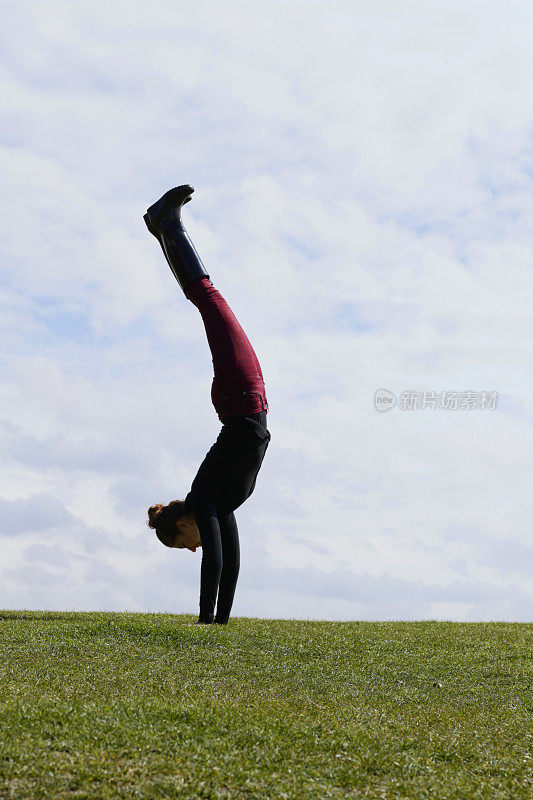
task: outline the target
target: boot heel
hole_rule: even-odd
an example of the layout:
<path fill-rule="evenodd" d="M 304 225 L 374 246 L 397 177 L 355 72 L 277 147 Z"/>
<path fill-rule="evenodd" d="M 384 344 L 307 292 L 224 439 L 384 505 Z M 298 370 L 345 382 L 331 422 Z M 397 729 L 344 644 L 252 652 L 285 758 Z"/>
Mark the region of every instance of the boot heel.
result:
<path fill-rule="evenodd" d="M 149 231 L 159 240 L 159 237 L 155 229 L 151 224 L 150 218 L 147 212 L 143 217 L 144 220 Z"/>

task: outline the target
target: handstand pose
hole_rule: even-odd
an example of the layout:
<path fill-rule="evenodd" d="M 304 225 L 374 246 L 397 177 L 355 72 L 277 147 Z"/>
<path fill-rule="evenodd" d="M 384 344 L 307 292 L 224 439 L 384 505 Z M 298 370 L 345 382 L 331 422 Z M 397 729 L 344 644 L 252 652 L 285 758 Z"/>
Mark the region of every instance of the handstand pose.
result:
<path fill-rule="evenodd" d="M 144 219 L 149 230 L 159 241 L 169 265 L 185 295 L 200 310 L 213 360 L 214 374 L 211 391 L 212 402 L 223 425 L 215 443 L 205 457 L 184 500 L 174 500 L 167 505 L 159 504 L 148 508 L 149 523 L 160 541 L 168 547 L 188 549 L 195 552 L 197 546 L 202 546 L 200 605 L 198 624 L 227 623 L 231 611 L 240 565 L 238 530 L 234 512 L 254 491 L 258 473 L 271 437 L 266 425 L 268 406 L 262 371 L 256 355 L 246 335 L 226 301 L 212 283 L 182 223 L 180 208 L 189 201 L 194 190 L 191 185 L 183 185 L 169 191 L 147 210 Z"/>

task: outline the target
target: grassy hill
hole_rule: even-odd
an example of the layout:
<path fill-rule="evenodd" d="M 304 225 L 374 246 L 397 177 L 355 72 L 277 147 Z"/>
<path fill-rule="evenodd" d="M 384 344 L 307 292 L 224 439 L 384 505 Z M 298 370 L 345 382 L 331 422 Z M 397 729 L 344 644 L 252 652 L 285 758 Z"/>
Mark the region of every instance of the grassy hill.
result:
<path fill-rule="evenodd" d="M 520 623 L 380 622 L 315 622 L 232 618 L 227 626 L 193 626 L 194 615 L 2 611 L 0 615 L 0 798 L 7 798 L 129 798 L 293 798 L 297 800 L 336 798 L 530 799 L 533 795 L 531 656 L 533 626 Z"/>

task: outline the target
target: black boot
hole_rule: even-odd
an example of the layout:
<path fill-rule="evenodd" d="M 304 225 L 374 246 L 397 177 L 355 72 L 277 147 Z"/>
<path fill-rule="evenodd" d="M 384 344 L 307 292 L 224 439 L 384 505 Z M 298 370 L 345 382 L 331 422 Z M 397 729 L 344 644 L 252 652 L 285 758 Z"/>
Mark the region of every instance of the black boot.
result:
<path fill-rule="evenodd" d="M 189 185 L 183 185 L 167 191 L 156 203 L 149 207 L 143 218 L 150 232 L 157 238 L 160 243 L 167 261 L 175 277 L 183 290 L 195 279 L 201 277 L 209 277 L 201 260 L 184 227 L 181 218 L 181 209 L 184 204 L 190 201 L 194 188 Z"/>

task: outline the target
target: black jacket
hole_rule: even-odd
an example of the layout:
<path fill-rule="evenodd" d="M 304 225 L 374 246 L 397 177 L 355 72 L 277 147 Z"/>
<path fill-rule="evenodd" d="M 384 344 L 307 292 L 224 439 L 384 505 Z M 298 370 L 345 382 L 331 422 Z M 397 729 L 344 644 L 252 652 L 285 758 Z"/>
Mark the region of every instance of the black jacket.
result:
<path fill-rule="evenodd" d="M 215 444 L 210 448 L 198 470 L 185 501 L 194 514 L 202 542 L 202 554 L 199 622 L 228 622 L 239 571 L 239 550 L 237 526 L 233 511 L 245 502 L 254 491 L 258 473 L 262 464 L 271 436 L 266 426 L 266 410 L 255 414 L 225 418 Z M 218 591 L 217 616 L 213 616 Z"/>
<path fill-rule="evenodd" d="M 246 501 L 254 491 L 257 477 L 271 437 L 266 425 L 266 411 L 255 414 L 226 418 L 217 439 L 204 458 L 192 483 L 191 489 L 184 500 L 193 511 L 196 504 L 208 493 L 213 501 L 219 516 L 225 516 L 236 509 Z"/>

